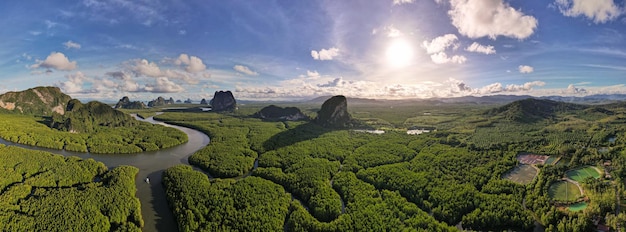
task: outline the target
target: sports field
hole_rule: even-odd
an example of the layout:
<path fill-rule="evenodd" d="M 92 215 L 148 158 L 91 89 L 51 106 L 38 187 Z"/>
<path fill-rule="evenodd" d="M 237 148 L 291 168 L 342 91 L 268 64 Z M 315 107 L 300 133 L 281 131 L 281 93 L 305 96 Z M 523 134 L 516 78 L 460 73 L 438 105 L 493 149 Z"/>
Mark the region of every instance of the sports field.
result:
<path fill-rule="evenodd" d="M 588 203 L 584 202 L 578 202 L 580 203 L 576 203 L 569 206 L 568 209 L 573 212 L 577 212 L 585 209 L 588 205 Z"/>
<path fill-rule="evenodd" d="M 550 198 L 555 200 L 558 201 L 575 201 L 582 196 L 582 194 L 579 189 L 575 184 L 565 181 L 558 181 L 551 185 L 548 191 L 548 194 Z"/>
<path fill-rule="evenodd" d="M 524 164 L 520 164 L 504 175 L 503 178 L 508 179 L 514 182 L 522 184 L 527 184 L 531 182 L 537 174 L 537 170 L 530 165 Z"/>
<path fill-rule="evenodd" d="M 567 171 L 566 173 L 567 177 L 571 179 L 580 183 L 587 178 L 590 177 L 597 179 L 600 177 L 600 174 L 594 167 L 588 166 L 587 167 L 583 167 Z"/>
<path fill-rule="evenodd" d="M 555 165 L 559 160 L 559 157 L 555 156 L 549 156 L 549 157 L 545 162 L 545 164 Z"/>

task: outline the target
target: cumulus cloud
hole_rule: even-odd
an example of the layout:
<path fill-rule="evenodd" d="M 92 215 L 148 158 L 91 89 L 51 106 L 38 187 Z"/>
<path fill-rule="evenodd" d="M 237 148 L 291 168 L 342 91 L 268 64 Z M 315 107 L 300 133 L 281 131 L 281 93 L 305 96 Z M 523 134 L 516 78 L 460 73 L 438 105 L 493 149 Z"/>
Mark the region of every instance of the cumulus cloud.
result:
<path fill-rule="evenodd" d="M 434 63 L 439 64 L 451 63 L 462 64 L 466 62 L 467 60 L 467 58 L 463 56 L 457 55 L 451 56 L 453 57 L 448 57 L 448 55 L 447 54 L 443 52 L 438 52 L 440 53 L 431 54 L 431 59 Z"/>
<path fill-rule="evenodd" d="M 148 60 L 144 59 L 136 59 L 138 60 L 134 60 L 130 61 L 129 68 L 136 76 L 141 76 L 156 77 L 163 76 L 162 72 L 160 68 L 157 64 L 153 62 L 149 62 Z"/>
<path fill-rule="evenodd" d="M 447 34 L 442 36 L 437 37 L 430 41 L 423 41 L 422 46 L 424 48 L 425 48 L 428 54 L 432 54 L 442 52 L 446 50 L 447 48 L 451 47 L 456 50 L 459 46 L 458 42 L 458 38 L 456 35 L 452 34 Z"/>
<path fill-rule="evenodd" d="M 623 12 L 614 2 L 613 0 L 555 0 L 555 4 L 559 9 L 562 14 L 569 17 L 573 17 L 584 16 L 591 20 L 595 23 L 605 23 L 617 19 Z"/>
<path fill-rule="evenodd" d="M 120 81 L 121 83 L 116 86 L 122 91 L 127 92 L 137 92 L 141 91 L 141 89 L 139 85 L 136 81 L 132 79 L 131 75 L 129 75 L 126 73 L 121 71 L 118 71 L 114 72 L 107 72 L 106 75 L 114 78 Z"/>
<path fill-rule="evenodd" d="M 564 92 L 566 94 L 583 94 L 587 93 L 587 90 L 583 88 L 579 88 L 574 85 L 575 84 L 570 84 Z"/>
<path fill-rule="evenodd" d="M 307 77 L 311 78 L 315 78 L 320 77 L 320 75 L 317 71 L 313 71 L 307 70 Z"/>
<path fill-rule="evenodd" d="M 63 44 L 66 49 L 72 49 L 72 48 L 76 49 L 80 49 L 81 47 L 81 45 L 70 40 L 64 43 Z"/>
<path fill-rule="evenodd" d="M 496 52 L 494 46 L 488 45 L 487 46 L 479 44 L 480 43 L 475 42 L 473 43 L 465 49 L 467 51 L 480 53 L 487 54 L 495 54 Z"/>
<path fill-rule="evenodd" d="M 440 36 L 430 41 L 423 41 L 422 47 L 425 48 L 427 53 L 431 55 L 431 59 L 434 63 L 439 64 L 452 63 L 461 64 L 466 62 L 466 57 L 459 55 L 448 56 L 445 51 L 451 48 L 454 50 L 458 49 L 459 45 L 457 36 L 453 34 L 445 34 L 447 35 Z"/>
<path fill-rule="evenodd" d="M 407 3 L 412 3 L 415 1 L 413 0 L 393 0 L 393 5 L 399 5 Z"/>
<path fill-rule="evenodd" d="M 324 78 L 319 80 L 299 79 L 295 79 L 283 81 L 279 86 L 269 87 L 243 86 L 237 86 L 235 91 L 237 91 L 239 96 L 246 98 L 265 99 L 290 99 L 299 98 L 304 99 L 322 96 L 342 94 L 351 97 L 376 98 L 433 98 L 446 97 L 479 96 L 498 94 L 504 93 L 511 94 L 528 94 L 534 91 L 533 87 L 542 86 L 546 83 L 540 81 L 536 81 L 519 84 L 510 84 L 505 86 L 500 83 L 493 83 L 482 87 L 474 88 L 465 83 L 464 81 L 451 78 L 441 83 L 435 82 L 425 82 L 414 84 L 402 84 L 396 83 L 384 84 L 370 81 L 348 80 L 339 77 L 337 78 Z"/>
<path fill-rule="evenodd" d="M 185 91 L 183 87 L 171 81 L 166 77 L 158 77 L 160 78 L 156 78 L 156 82 L 153 84 L 146 84 L 144 90 L 148 92 L 157 93 L 173 93 Z"/>
<path fill-rule="evenodd" d="M 258 74 L 258 73 L 253 71 L 249 69 L 249 67 L 241 65 L 236 65 L 232 68 L 236 71 L 243 74 L 253 76 L 257 76 Z"/>
<path fill-rule="evenodd" d="M 530 66 L 526 65 L 521 65 L 517 67 L 519 68 L 518 69 L 520 73 L 530 73 L 534 72 L 534 68 Z"/>
<path fill-rule="evenodd" d="M 311 56 L 316 60 L 333 60 L 334 58 L 335 57 L 339 55 L 339 49 L 334 47 L 327 49 L 322 49 L 319 51 L 312 50 L 311 52 Z"/>
<path fill-rule="evenodd" d="M 79 71 L 74 74 L 70 74 L 66 75 L 67 81 L 58 83 L 55 85 L 58 87 L 64 92 L 67 93 L 78 93 L 83 91 L 83 88 L 82 88 L 84 81 L 88 80 L 88 79 L 83 73 Z"/>
<path fill-rule="evenodd" d="M 451 78 L 447 81 L 451 87 L 449 90 L 454 95 L 462 94 L 469 95 L 488 95 L 506 92 L 507 93 L 526 92 L 531 91 L 534 87 L 543 86 L 545 85 L 545 82 L 540 81 L 536 81 L 528 82 L 521 84 L 511 84 L 504 86 L 498 82 L 487 85 L 480 88 L 471 88 L 462 81 Z"/>
<path fill-rule="evenodd" d="M 186 54 L 180 54 L 178 58 L 174 61 L 176 65 L 186 65 L 185 69 L 187 72 L 194 73 L 200 72 L 206 70 L 206 66 L 201 59 L 195 56 L 190 56 Z"/>
<path fill-rule="evenodd" d="M 33 69 L 40 68 L 44 68 L 60 70 L 67 71 L 73 70 L 77 68 L 77 64 L 76 61 L 69 61 L 68 57 L 66 57 L 63 53 L 57 52 L 52 52 L 44 61 L 38 60 L 35 61 L 37 62 L 29 67 Z"/>
<path fill-rule="evenodd" d="M 526 15 L 522 12 L 513 8 L 502 0 L 450 0 L 451 9 L 448 13 L 454 26 L 458 29 L 459 33 L 468 37 L 473 38 L 488 37 L 495 40 L 499 35 L 518 39 L 525 39 L 534 33 L 538 23 L 537 19 L 531 16 Z"/>

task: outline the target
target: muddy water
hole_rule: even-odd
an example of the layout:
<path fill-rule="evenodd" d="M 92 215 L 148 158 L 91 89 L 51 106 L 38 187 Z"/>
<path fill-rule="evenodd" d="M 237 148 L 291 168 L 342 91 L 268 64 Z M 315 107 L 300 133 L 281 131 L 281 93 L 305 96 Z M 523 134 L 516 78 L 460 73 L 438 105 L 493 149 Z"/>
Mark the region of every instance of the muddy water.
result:
<path fill-rule="evenodd" d="M 199 131 L 183 127 L 171 125 L 156 121 L 151 118 L 145 120 L 138 118 L 138 120 L 161 124 L 165 126 L 176 128 L 186 133 L 189 139 L 187 143 L 175 147 L 157 151 L 132 154 L 99 154 L 81 153 L 59 150 L 55 150 L 17 144 L 0 139 L 1 144 L 23 147 L 29 149 L 46 151 L 67 156 L 76 156 L 86 159 L 90 158 L 104 163 L 107 167 L 112 168 L 121 165 L 130 165 L 139 168 L 139 172 L 136 178 L 137 196 L 140 200 L 142 213 L 144 224 L 143 231 L 178 231 L 177 224 L 173 215 L 169 209 L 161 181 L 161 175 L 164 170 L 178 164 L 188 164 L 187 157 L 196 151 L 206 146 L 210 141 L 209 137 L 205 134 Z M 145 182 L 146 178 L 149 178 L 149 183 Z"/>

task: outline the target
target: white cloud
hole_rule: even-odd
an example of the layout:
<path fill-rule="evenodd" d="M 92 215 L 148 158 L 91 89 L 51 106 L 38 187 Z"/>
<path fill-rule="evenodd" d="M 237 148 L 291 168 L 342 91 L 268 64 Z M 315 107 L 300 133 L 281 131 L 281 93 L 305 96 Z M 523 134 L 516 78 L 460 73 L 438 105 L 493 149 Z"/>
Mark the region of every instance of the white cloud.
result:
<path fill-rule="evenodd" d="M 157 64 L 153 62 L 149 62 L 149 61 L 145 59 L 140 59 L 142 60 L 137 59 L 130 62 L 129 69 L 138 76 L 142 76 L 155 77 L 163 76 L 162 72 L 160 68 Z"/>
<path fill-rule="evenodd" d="M 589 19 L 594 21 L 594 23 L 603 23 L 617 19 L 623 12 L 614 2 L 613 0 L 555 0 L 555 4 L 559 9 L 562 14 L 569 17 L 577 17 L 583 15 Z"/>
<path fill-rule="evenodd" d="M 67 71 L 76 69 L 77 65 L 76 61 L 69 61 L 68 57 L 66 57 L 63 53 L 57 52 L 52 52 L 44 61 L 38 60 L 36 60 L 36 63 L 30 66 L 31 69 L 42 68 L 54 69 L 59 70 Z"/>
<path fill-rule="evenodd" d="M 158 77 L 160 78 L 156 78 L 156 82 L 153 84 L 146 84 L 144 90 L 148 92 L 157 93 L 173 93 L 185 91 L 183 87 L 171 81 L 166 77 Z"/>
<path fill-rule="evenodd" d="M 566 94 L 586 94 L 587 92 L 587 90 L 583 88 L 579 88 L 572 84 L 571 83 L 563 93 Z"/>
<path fill-rule="evenodd" d="M 457 36 L 453 34 L 445 34 L 447 35 L 440 36 L 430 41 L 423 41 L 422 47 L 425 48 L 427 53 L 431 55 L 431 59 L 434 63 L 439 64 L 451 63 L 462 64 L 466 62 L 467 58 L 463 56 L 459 55 L 454 55 L 450 57 L 444 52 L 451 47 L 454 50 L 458 49 L 459 45 Z"/>
<path fill-rule="evenodd" d="M 392 99 L 397 98 L 431 98 L 446 97 L 479 96 L 490 95 L 502 93 L 517 94 L 529 94 L 535 91 L 533 87 L 542 86 L 546 83 L 540 81 L 536 81 L 519 84 L 511 84 L 504 86 L 500 83 L 494 83 L 478 88 L 472 88 L 463 81 L 451 78 L 441 83 L 433 82 L 423 82 L 415 84 L 401 84 L 397 83 L 381 84 L 380 82 L 348 80 L 339 77 L 337 78 L 323 78 L 318 80 L 302 79 L 293 79 L 281 82 L 278 86 L 271 87 L 239 86 L 236 87 L 237 95 L 243 98 L 266 99 L 308 99 L 320 96 L 324 96 L 341 94 L 351 97 L 376 98 Z"/>
<path fill-rule="evenodd" d="M 47 28 L 50 29 L 57 26 L 59 24 L 57 23 L 49 20 L 45 20 L 44 23 L 45 23 Z"/>
<path fill-rule="evenodd" d="M 181 35 L 186 35 L 187 33 L 187 31 L 185 30 L 179 30 L 178 34 Z"/>
<path fill-rule="evenodd" d="M 206 70 L 206 66 L 201 59 L 195 56 L 190 56 L 186 54 L 180 54 L 177 60 L 175 60 L 175 64 L 178 65 L 186 65 L 185 69 L 187 72 L 194 73 L 200 72 Z"/>
<path fill-rule="evenodd" d="M 545 82 L 539 81 L 533 81 L 531 82 L 527 82 L 521 85 L 517 85 L 513 84 L 507 85 L 505 89 L 506 92 L 511 92 L 528 91 L 533 89 L 533 87 L 540 86 L 544 86 L 545 84 Z"/>
<path fill-rule="evenodd" d="M 412 3 L 415 1 L 413 0 L 393 0 L 393 5 L 399 5 L 407 3 Z"/>
<path fill-rule="evenodd" d="M 503 36 L 520 39 L 525 39 L 534 33 L 538 23 L 537 19 L 531 16 L 525 15 L 520 11 L 513 8 L 502 0 L 450 0 L 451 9 L 448 13 L 454 26 L 458 29 L 459 33 L 468 37 L 473 38 L 488 37 L 495 40 L 499 36 Z"/>
<path fill-rule="evenodd" d="M 320 74 L 316 71 L 311 71 L 307 70 L 307 77 L 311 78 L 315 78 L 320 77 Z"/>
<path fill-rule="evenodd" d="M 518 69 L 520 73 L 530 73 L 534 72 L 534 68 L 530 66 L 526 65 L 521 65 L 517 67 L 519 68 Z"/>
<path fill-rule="evenodd" d="M 83 86 L 84 81 L 88 80 L 88 79 L 83 73 L 79 71 L 74 74 L 70 74 L 66 75 L 67 81 L 58 83 L 55 85 L 58 87 L 65 93 L 78 93 L 83 91 L 82 84 Z"/>
<path fill-rule="evenodd" d="M 62 44 L 64 45 L 66 49 L 72 49 L 70 48 L 79 49 L 81 48 L 81 45 L 70 40 L 71 41 L 68 41 Z"/>
<path fill-rule="evenodd" d="M 118 88 L 123 91 L 128 92 L 137 92 L 141 90 L 139 84 L 135 81 L 133 80 L 131 76 L 124 72 L 119 71 L 115 72 L 109 72 L 105 74 L 121 81 L 121 84 L 118 85 Z"/>
<path fill-rule="evenodd" d="M 434 38 L 432 41 L 425 41 L 422 43 L 422 47 L 425 48 L 428 54 L 432 54 L 441 52 L 445 51 L 448 47 L 453 47 L 453 49 L 457 49 L 459 46 L 458 42 L 458 38 L 456 35 L 452 34 L 448 34 Z"/>
<path fill-rule="evenodd" d="M 480 43 L 475 42 L 473 43 L 465 49 L 467 51 L 480 53 L 487 54 L 495 54 L 496 52 L 494 46 L 488 45 L 487 46 L 479 44 Z"/>
<path fill-rule="evenodd" d="M 327 49 L 322 49 L 319 51 L 312 50 L 311 52 L 311 56 L 316 60 L 333 60 L 333 58 L 339 55 L 339 49 L 334 47 Z"/>
<path fill-rule="evenodd" d="M 240 65 L 236 65 L 232 68 L 236 71 L 240 73 L 252 76 L 257 76 L 258 74 L 258 73 L 251 70 L 246 66 Z"/>
<path fill-rule="evenodd" d="M 431 59 L 434 63 L 439 64 L 451 63 L 462 64 L 466 62 L 467 60 L 467 58 L 463 56 L 457 55 L 451 56 L 453 57 L 448 57 L 448 55 L 447 54 L 443 52 L 439 52 L 431 55 Z"/>

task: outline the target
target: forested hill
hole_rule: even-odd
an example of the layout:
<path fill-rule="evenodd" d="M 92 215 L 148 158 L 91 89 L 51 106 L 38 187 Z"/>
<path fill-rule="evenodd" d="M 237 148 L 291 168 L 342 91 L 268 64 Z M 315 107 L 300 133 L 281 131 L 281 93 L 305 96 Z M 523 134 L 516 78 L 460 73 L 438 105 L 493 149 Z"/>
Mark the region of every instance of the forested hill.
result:
<path fill-rule="evenodd" d="M 94 101 L 84 104 L 82 104 L 79 100 L 73 99 L 68 102 L 65 114 L 64 115 L 54 114 L 50 122 L 50 127 L 64 131 L 79 132 L 92 132 L 97 131 L 97 128 L 101 126 L 108 127 L 122 127 L 133 126 L 139 123 L 129 115 L 114 109 L 108 105 L 100 102 Z"/>
<path fill-rule="evenodd" d="M 52 115 L 52 113 L 64 114 L 67 104 L 71 99 L 70 95 L 63 94 L 58 87 L 37 87 L 18 92 L 8 92 L 0 95 L 0 112 L 11 112 L 36 115 Z"/>
<path fill-rule="evenodd" d="M 523 100 L 519 100 L 500 107 L 489 110 L 485 114 L 489 116 L 500 116 L 507 120 L 509 120 L 523 123 L 528 122 L 533 122 L 545 119 L 553 119 L 556 115 L 558 113 L 576 110 L 580 110 L 588 108 L 589 106 L 541 99 L 529 98 Z"/>

